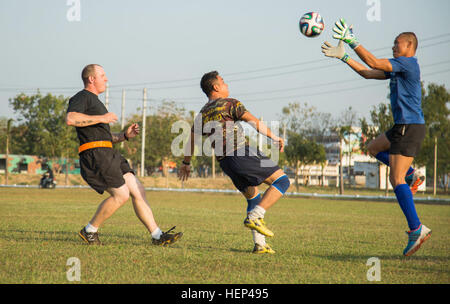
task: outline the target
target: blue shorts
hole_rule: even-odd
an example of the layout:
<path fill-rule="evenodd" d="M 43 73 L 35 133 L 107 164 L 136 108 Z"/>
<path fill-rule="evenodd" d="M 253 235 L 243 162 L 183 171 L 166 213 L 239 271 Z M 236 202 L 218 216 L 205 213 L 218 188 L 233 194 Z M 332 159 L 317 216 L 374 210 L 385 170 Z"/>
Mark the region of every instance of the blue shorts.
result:
<path fill-rule="evenodd" d="M 424 124 L 395 124 L 392 128 L 385 133 L 391 145 L 390 144 L 389 154 L 400 154 L 404 156 L 411 157 L 415 157 L 419 153 L 421 146 L 426 134 L 426 128 Z"/>
<path fill-rule="evenodd" d="M 221 169 L 229 176 L 235 186 L 239 191 L 244 192 L 248 186 L 257 186 L 261 184 L 276 171 L 280 169 L 279 166 L 257 149 L 247 146 L 245 148 L 245 153 L 238 153 L 244 151 L 236 151 L 238 155 L 244 154 L 244 156 L 226 156 L 219 161 Z"/>

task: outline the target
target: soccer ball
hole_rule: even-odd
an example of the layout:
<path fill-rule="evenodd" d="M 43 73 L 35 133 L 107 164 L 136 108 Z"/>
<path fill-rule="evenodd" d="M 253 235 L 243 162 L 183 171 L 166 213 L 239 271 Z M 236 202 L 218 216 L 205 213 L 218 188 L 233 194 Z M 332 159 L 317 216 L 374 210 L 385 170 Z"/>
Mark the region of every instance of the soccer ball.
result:
<path fill-rule="evenodd" d="M 310 12 L 303 15 L 300 20 L 299 25 L 301 33 L 307 37 L 315 37 L 321 34 L 324 28 L 324 23 L 322 18 L 319 13 L 314 12 Z"/>

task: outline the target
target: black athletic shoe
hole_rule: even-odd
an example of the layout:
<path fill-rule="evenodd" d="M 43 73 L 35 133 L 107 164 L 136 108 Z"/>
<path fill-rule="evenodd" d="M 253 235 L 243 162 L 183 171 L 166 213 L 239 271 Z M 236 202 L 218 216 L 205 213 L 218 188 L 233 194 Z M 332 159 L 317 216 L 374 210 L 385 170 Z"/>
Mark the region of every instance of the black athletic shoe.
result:
<path fill-rule="evenodd" d="M 84 241 L 90 245 L 102 245 L 101 241 L 99 239 L 98 234 L 97 232 L 93 233 L 87 233 L 84 227 L 79 233 L 79 235 Z"/>
<path fill-rule="evenodd" d="M 162 246 L 166 246 L 171 244 L 175 242 L 182 237 L 183 233 L 181 232 L 176 232 L 178 233 L 172 232 L 170 232 L 176 228 L 176 226 L 173 227 L 167 231 L 162 233 L 159 239 L 152 239 L 152 244 L 155 245 Z"/>

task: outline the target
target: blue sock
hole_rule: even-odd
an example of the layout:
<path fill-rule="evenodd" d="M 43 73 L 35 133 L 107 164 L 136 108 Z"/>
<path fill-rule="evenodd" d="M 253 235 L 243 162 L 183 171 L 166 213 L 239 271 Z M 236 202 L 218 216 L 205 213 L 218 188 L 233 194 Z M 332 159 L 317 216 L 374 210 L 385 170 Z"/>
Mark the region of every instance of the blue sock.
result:
<path fill-rule="evenodd" d="M 376 155 L 376 159 L 377 159 L 381 162 L 388 166 L 389 166 L 389 151 L 387 150 L 385 151 L 380 152 Z M 414 169 L 411 167 L 410 167 L 407 172 L 406 176 L 407 176 L 414 172 Z"/>
<path fill-rule="evenodd" d="M 406 176 L 408 176 L 412 174 L 415 170 L 411 167 L 410 167 L 407 172 Z"/>
<path fill-rule="evenodd" d="M 247 209 L 247 213 L 248 213 L 252 210 L 260 203 L 262 198 L 260 193 L 258 193 L 255 197 L 251 199 L 247 199 L 248 204 Z"/>
<path fill-rule="evenodd" d="M 387 150 L 388 151 L 383 151 L 378 153 L 375 157 L 381 162 L 388 166 L 389 166 L 389 151 Z"/>
<path fill-rule="evenodd" d="M 395 187 L 394 191 L 397 198 L 399 204 L 403 212 L 406 217 L 410 230 L 414 230 L 418 228 L 421 224 L 416 211 L 411 190 L 407 184 L 400 184 Z"/>

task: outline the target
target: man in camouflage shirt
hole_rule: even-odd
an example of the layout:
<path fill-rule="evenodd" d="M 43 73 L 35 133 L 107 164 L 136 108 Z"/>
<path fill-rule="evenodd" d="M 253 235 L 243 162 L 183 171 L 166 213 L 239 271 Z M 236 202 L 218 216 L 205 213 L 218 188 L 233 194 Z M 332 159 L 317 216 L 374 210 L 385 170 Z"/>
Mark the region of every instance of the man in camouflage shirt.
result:
<path fill-rule="evenodd" d="M 201 81 L 201 88 L 208 97 L 208 101 L 195 119 L 192 129 L 188 147 L 179 174 L 181 180 L 187 180 L 190 174 L 190 164 L 191 156 L 194 150 L 195 138 L 199 136 L 207 136 L 211 142 L 222 169 L 231 179 L 236 188 L 244 195 L 248 202 L 247 215 L 244 221 L 244 225 L 252 230 L 254 245 L 253 253 L 272 253 L 276 252 L 265 241 L 266 236 L 271 237 L 275 234 L 265 226 L 264 217 L 266 210 L 282 197 L 287 190 L 290 184 L 288 177 L 274 162 L 257 149 L 249 146 L 239 121 L 244 121 L 251 125 L 260 133 L 270 138 L 278 145 L 282 153 L 284 148 L 284 143 L 283 139 L 273 134 L 269 128 L 251 114 L 239 100 L 228 98 L 229 93 L 227 85 L 216 70 L 205 74 Z M 263 196 L 259 193 L 258 186 L 264 182 L 269 185 Z"/>

